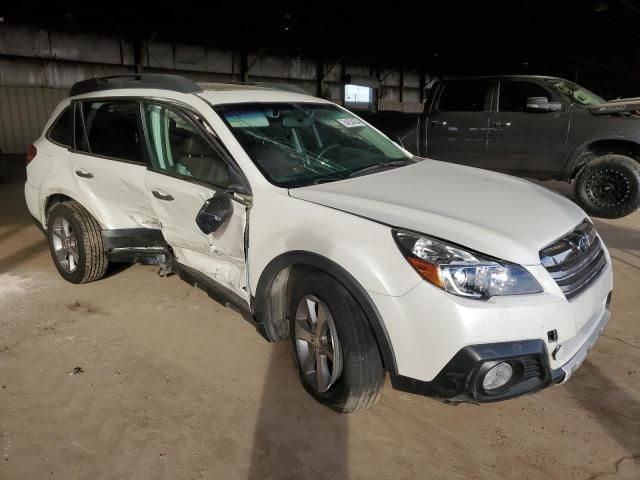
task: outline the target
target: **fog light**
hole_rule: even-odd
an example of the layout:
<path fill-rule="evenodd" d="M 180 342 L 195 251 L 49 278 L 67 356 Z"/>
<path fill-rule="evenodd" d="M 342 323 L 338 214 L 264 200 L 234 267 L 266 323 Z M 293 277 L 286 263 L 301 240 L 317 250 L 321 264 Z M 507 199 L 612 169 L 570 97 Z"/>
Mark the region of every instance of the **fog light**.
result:
<path fill-rule="evenodd" d="M 483 379 L 483 387 L 487 393 L 504 386 L 513 378 L 513 368 L 508 362 L 500 362 L 493 366 L 486 374 Z"/>

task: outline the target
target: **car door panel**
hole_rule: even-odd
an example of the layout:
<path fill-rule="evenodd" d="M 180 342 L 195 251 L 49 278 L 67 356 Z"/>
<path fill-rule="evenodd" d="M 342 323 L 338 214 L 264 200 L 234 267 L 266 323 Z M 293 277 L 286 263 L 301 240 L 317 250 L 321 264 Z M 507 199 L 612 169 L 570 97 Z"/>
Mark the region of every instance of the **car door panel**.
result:
<path fill-rule="evenodd" d="M 238 258 L 243 258 L 244 205 L 236 201 L 232 201 L 234 211 L 231 217 L 221 228 L 209 235 L 205 235 L 196 224 L 196 217 L 205 202 L 214 196 L 216 190 L 212 187 L 197 184 L 178 178 L 174 178 L 157 172 L 147 171 L 146 180 L 148 200 L 152 205 L 157 217 L 161 222 L 161 227 L 166 240 L 171 246 L 187 248 L 209 254 L 217 250 Z M 171 200 L 160 199 L 152 193 L 157 192 L 164 196 L 170 196 Z"/>
<path fill-rule="evenodd" d="M 146 176 L 147 200 L 152 206 L 166 242 L 172 247 L 178 262 L 195 269 L 233 290 L 244 298 L 248 298 L 243 288 L 246 284 L 244 242 L 246 219 L 246 206 L 239 201 L 232 201 L 233 213 L 225 224 L 216 231 L 208 235 L 204 234 L 196 224 L 196 217 L 205 202 L 214 196 L 216 189 L 152 171 L 147 171 Z M 158 192 L 162 196 L 171 200 L 158 198 L 153 192 Z"/>
<path fill-rule="evenodd" d="M 144 184 L 146 166 L 142 160 L 138 129 L 139 121 L 136 102 L 115 102 L 87 101 L 86 111 L 92 111 L 91 122 L 85 125 L 81 103 L 76 101 L 74 118 L 77 141 L 76 148 L 71 150 L 68 156 L 76 191 L 98 211 L 104 228 L 114 229 L 147 227 L 156 228 L 153 211 L 147 199 Z M 92 144 L 87 139 L 102 139 L 108 129 L 110 136 L 108 140 L 122 145 L 129 143 L 132 148 L 137 148 L 139 161 L 116 157 L 120 153 L 115 150 L 103 150 L 103 146 L 97 140 Z M 128 127 L 119 129 L 117 125 L 124 120 Z M 111 111 L 110 105 L 117 105 L 121 112 Z M 129 116 L 122 115 L 122 108 L 129 108 Z"/>

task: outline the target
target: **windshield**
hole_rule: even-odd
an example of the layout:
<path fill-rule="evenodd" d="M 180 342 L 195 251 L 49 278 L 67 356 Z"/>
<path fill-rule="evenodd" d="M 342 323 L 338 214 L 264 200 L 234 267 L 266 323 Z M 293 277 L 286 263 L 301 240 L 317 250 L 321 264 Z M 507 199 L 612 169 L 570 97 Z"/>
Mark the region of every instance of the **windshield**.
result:
<path fill-rule="evenodd" d="M 547 81 L 553 89 L 568 99 L 573 104 L 584 107 L 606 103 L 604 99 L 584 88 L 572 82 L 566 80 L 552 79 L 548 79 Z"/>
<path fill-rule="evenodd" d="M 407 154 L 387 138 L 347 111 L 330 104 L 294 103 L 241 103 L 214 107 L 246 152 L 270 182 L 278 186 L 290 188 L 349 178 L 360 172 L 364 174 L 415 162 Z"/>

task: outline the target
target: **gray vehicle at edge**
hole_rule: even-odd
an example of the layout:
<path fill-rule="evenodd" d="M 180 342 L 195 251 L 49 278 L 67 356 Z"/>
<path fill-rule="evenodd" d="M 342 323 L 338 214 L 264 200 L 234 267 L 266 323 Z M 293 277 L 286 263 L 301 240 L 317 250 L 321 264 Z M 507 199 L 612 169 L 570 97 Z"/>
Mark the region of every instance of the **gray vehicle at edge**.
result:
<path fill-rule="evenodd" d="M 626 99 L 609 102 L 570 81 L 554 77 L 509 75 L 505 76 L 456 78 L 436 82 L 430 92 L 424 113 L 408 122 L 386 121 L 384 113 L 366 114 L 365 118 L 413 153 L 430 158 L 539 179 L 555 179 L 573 183 L 574 200 L 591 215 L 608 218 L 619 218 L 635 211 L 640 205 L 640 117 L 636 114 L 640 107 L 640 99 Z"/>

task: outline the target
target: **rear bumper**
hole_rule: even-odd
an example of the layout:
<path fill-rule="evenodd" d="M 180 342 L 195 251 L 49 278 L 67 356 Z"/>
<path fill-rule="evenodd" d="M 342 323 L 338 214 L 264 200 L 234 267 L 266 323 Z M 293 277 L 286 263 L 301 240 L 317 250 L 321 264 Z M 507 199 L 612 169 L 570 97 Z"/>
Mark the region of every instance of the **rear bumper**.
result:
<path fill-rule="evenodd" d="M 432 381 L 422 381 L 400 375 L 391 375 L 392 384 L 395 389 L 411 393 L 434 397 L 453 403 L 469 402 L 476 403 L 488 403 L 516 397 L 521 395 L 534 393 L 553 384 L 565 383 L 580 366 L 604 330 L 610 317 L 609 307 L 610 295 L 602 312 L 585 326 L 586 339 L 575 354 L 559 368 L 551 369 L 550 356 L 545 342 L 539 339 L 467 346 L 458 351 L 454 356 Z M 482 383 L 486 372 L 494 365 L 501 362 L 507 362 L 511 364 L 515 373 L 513 383 L 505 390 L 496 395 L 483 390 Z"/>

